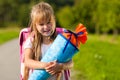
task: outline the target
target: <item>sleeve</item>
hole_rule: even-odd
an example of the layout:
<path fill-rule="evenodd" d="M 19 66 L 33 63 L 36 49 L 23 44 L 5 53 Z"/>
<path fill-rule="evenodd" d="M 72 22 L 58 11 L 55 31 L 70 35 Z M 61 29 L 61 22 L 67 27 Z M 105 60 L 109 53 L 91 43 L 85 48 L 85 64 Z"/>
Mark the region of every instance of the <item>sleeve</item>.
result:
<path fill-rule="evenodd" d="M 28 37 L 24 43 L 23 48 L 24 49 L 28 48 L 32 48 L 32 42 L 30 37 Z"/>

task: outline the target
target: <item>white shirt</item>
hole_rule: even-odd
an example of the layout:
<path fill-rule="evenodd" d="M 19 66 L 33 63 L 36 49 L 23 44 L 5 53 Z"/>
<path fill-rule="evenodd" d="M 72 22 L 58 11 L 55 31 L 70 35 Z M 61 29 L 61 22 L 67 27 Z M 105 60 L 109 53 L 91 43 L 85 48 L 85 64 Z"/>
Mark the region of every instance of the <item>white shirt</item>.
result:
<path fill-rule="evenodd" d="M 41 47 L 42 57 L 43 57 L 48 49 L 51 45 L 52 44 L 42 44 Z"/>

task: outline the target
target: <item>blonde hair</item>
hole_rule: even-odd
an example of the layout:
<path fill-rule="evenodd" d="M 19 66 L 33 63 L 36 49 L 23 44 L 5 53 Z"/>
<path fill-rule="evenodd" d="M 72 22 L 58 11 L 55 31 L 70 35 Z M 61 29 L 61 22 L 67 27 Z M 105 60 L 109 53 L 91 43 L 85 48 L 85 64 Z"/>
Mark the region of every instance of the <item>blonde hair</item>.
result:
<path fill-rule="evenodd" d="M 33 48 L 35 55 L 35 57 L 34 55 L 35 60 L 40 60 L 41 58 L 41 50 L 42 36 L 37 30 L 36 27 L 36 23 L 41 23 L 39 22 L 43 21 L 47 22 L 45 21 L 49 22 L 49 20 L 52 24 L 52 34 L 51 32 L 52 36 L 51 34 L 50 39 L 52 42 L 56 36 L 55 30 L 56 26 L 54 12 L 52 8 L 49 4 L 44 2 L 41 2 L 32 7 L 31 14 L 31 23 L 30 24 L 31 32 L 34 32 L 34 35 Z"/>

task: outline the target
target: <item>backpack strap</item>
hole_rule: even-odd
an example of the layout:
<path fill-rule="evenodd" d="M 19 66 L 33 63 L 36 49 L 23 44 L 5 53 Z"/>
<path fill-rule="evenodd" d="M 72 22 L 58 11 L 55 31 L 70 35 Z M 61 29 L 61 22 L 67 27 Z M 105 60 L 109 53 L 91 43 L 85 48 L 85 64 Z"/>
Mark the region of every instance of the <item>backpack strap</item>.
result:
<path fill-rule="evenodd" d="M 20 32 L 19 36 L 19 40 L 20 50 L 20 80 L 23 80 L 25 69 L 23 55 L 23 45 L 28 36 L 30 32 L 30 28 L 23 28 Z"/>
<path fill-rule="evenodd" d="M 27 38 L 30 32 L 30 28 L 23 28 L 20 32 L 19 36 L 19 40 L 20 50 L 20 61 L 22 61 L 22 57 L 23 53 L 22 55 L 23 51 L 23 44 Z"/>
<path fill-rule="evenodd" d="M 64 32 L 65 29 L 63 28 L 56 28 L 56 32 L 59 34 Z"/>
<path fill-rule="evenodd" d="M 68 69 L 69 70 L 64 70 L 65 80 L 70 80 L 70 70 Z"/>

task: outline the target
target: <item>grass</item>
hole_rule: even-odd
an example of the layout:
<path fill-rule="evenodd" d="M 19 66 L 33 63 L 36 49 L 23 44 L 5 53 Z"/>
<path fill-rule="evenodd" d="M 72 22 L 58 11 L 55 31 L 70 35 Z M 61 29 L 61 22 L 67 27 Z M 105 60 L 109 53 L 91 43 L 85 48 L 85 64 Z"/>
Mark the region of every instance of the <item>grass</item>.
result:
<path fill-rule="evenodd" d="M 19 36 L 19 30 L 21 29 L 17 28 L 11 28 L 13 29 L 9 28 L 0 28 L 0 44 L 2 44 L 10 40 Z"/>
<path fill-rule="evenodd" d="M 74 70 L 78 71 L 77 72 L 76 76 L 74 76 L 78 78 L 76 80 L 105 80 L 120 80 L 119 73 L 120 75 L 120 68 L 119 70 L 120 65 L 119 61 L 120 51 L 120 41 L 119 43 L 120 39 L 120 35 L 118 38 L 117 36 L 117 40 L 112 39 L 112 36 L 105 36 L 107 37 L 93 35 L 89 35 L 88 38 L 88 40 L 85 45 L 81 45 L 80 51 L 75 55 L 73 59 L 74 61 Z"/>

